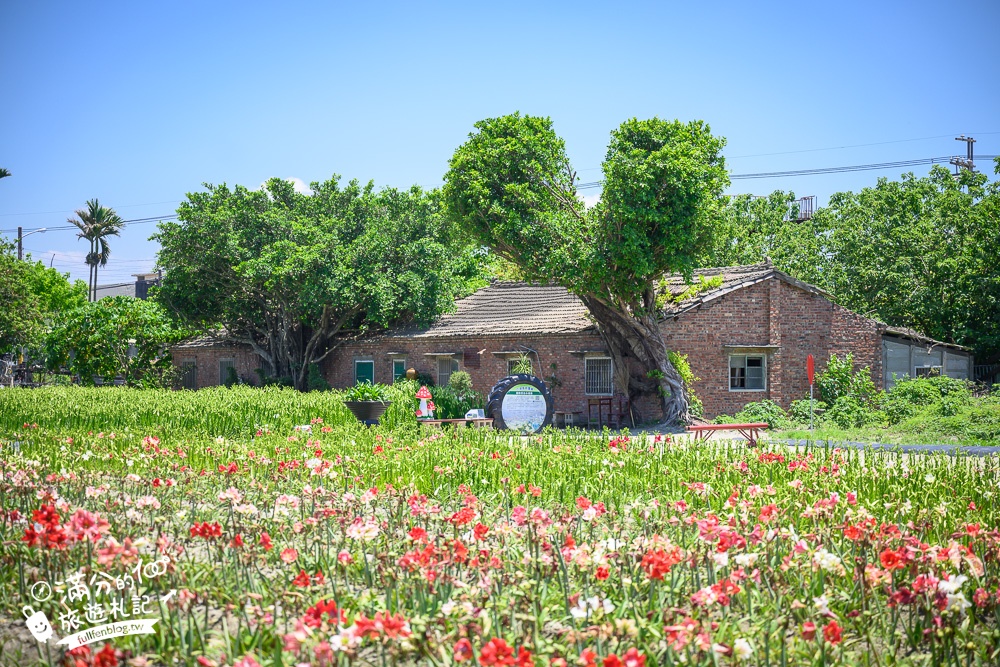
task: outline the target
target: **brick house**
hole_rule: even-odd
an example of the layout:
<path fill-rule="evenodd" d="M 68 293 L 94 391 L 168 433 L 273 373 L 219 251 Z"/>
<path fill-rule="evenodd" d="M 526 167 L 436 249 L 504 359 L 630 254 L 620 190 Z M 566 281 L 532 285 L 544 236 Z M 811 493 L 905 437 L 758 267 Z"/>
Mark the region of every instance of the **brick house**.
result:
<path fill-rule="evenodd" d="M 892 327 L 835 304 L 827 292 L 791 277 L 767 264 L 699 270 L 694 276 L 704 284 L 695 291 L 679 277 L 668 278 L 667 287 L 674 297 L 665 308 L 661 327 L 668 348 L 686 354 L 696 380 L 692 389 L 702 399 L 706 418 L 737 412 L 744 404 L 770 398 L 787 409 L 791 401 L 808 396 L 806 355 L 814 354 L 818 372 L 831 355 L 852 353 L 857 367 L 869 366 L 877 386 L 890 388 L 896 377 L 936 372 L 959 378 L 971 378 L 972 358 L 967 349 L 930 339 L 914 331 Z M 346 387 L 360 381 L 391 383 L 411 368 L 430 375 L 443 385 L 455 370 L 468 371 L 477 390 L 486 393 L 525 353 L 532 361 L 536 373 L 550 384 L 558 411 L 587 413 L 590 401 L 615 394 L 612 362 L 583 302 L 562 287 L 511 282 L 495 282 L 456 303 L 456 310 L 427 327 L 392 330 L 343 344 L 324 362 L 323 373 L 334 387 Z M 240 368 L 261 365 L 247 348 L 205 342 L 174 347 L 174 364 L 197 367 L 197 387 L 220 383 L 223 364 L 238 366 L 237 374 L 250 379 Z"/>

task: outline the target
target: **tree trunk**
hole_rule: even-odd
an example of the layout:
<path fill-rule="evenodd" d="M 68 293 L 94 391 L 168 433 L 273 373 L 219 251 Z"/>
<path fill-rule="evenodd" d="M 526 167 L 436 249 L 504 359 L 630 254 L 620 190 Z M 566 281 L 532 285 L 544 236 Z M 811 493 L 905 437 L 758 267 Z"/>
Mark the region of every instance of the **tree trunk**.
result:
<path fill-rule="evenodd" d="M 600 335 L 608 347 L 618 377 L 625 378 L 625 387 L 618 386 L 632 402 L 637 397 L 653 394 L 658 398 L 662 421 L 669 423 L 685 423 L 689 421 L 689 405 L 686 388 L 680 374 L 671 362 L 659 325 L 655 303 L 655 293 L 650 289 L 643 299 L 643 307 L 629 307 L 623 304 L 613 304 L 593 294 L 583 295 L 581 299 L 597 322 Z"/>

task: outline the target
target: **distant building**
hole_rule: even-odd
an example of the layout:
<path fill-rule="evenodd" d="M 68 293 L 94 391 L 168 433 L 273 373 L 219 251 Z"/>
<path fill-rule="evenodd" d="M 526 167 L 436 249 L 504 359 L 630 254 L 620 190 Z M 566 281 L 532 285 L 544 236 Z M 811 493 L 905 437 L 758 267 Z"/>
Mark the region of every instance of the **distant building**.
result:
<path fill-rule="evenodd" d="M 128 282 L 97 285 L 97 300 L 107 297 L 118 296 L 128 296 L 145 300 L 148 296 L 149 288 L 155 285 L 159 285 L 161 278 L 161 274 L 157 272 L 149 273 L 131 274 L 137 279 L 133 282 Z"/>

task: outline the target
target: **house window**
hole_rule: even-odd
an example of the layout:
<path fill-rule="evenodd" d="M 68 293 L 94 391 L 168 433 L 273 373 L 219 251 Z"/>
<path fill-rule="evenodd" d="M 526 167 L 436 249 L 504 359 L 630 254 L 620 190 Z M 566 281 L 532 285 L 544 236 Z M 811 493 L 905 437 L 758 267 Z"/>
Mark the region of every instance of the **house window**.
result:
<path fill-rule="evenodd" d="M 762 355 L 731 355 L 729 359 L 730 379 L 730 391 L 763 391 L 766 384 L 765 380 L 766 358 Z"/>
<path fill-rule="evenodd" d="M 939 376 L 942 374 L 942 366 L 924 366 L 922 367 L 914 367 L 914 377 L 919 378 L 923 378 Z"/>
<path fill-rule="evenodd" d="M 360 384 L 365 383 L 370 384 L 374 384 L 374 361 L 370 360 L 357 360 L 354 362 L 355 366 L 355 372 L 354 374 L 355 384 Z"/>
<path fill-rule="evenodd" d="M 185 359 L 181 361 L 182 383 L 182 387 L 185 389 L 197 389 L 197 364 L 195 359 Z"/>
<path fill-rule="evenodd" d="M 438 360 L 438 373 L 437 382 L 438 386 L 446 386 L 450 379 L 452 373 L 456 372 L 460 369 L 458 361 L 450 357 L 440 357 Z"/>
<path fill-rule="evenodd" d="M 406 360 L 401 358 L 392 360 L 392 375 L 393 383 L 406 378 Z"/>
<path fill-rule="evenodd" d="M 610 395 L 613 393 L 612 370 L 613 370 L 611 357 L 589 357 L 585 359 L 585 393 L 588 395 Z"/>
<path fill-rule="evenodd" d="M 507 358 L 507 375 L 513 375 L 517 372 L 515 369 L 519 362 L 519 359 L 515 358 Z"/>
<path fill-rule="evenodd" d="M 226 385 L 227 383 L 231 383 L 236 379 L 235 360 L 230 358 L 231 359 L 219 359 L 219 385 Z"/>

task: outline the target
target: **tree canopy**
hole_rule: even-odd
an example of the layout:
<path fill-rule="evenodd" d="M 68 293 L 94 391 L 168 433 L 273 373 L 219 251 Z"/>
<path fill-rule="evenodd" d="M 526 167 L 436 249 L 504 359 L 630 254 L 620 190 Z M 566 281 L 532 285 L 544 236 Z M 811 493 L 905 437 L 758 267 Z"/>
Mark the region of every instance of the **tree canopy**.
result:
<path fill-rule="evenodd" d="M 502 258 L 516 264 L 528 279 L 555 281 L 580 296 L 594 317 L 614 360 L 620 389 L 630 394 L 659 393 L 664 419 L 687 418 L 687 401 L 683 382 L 670 360 L 659 328 L 656 301 L 659 280 L 667 273 L 691 273 L 710 241 L 713 212 L 728 181 L 721 152 L 725 141 L 713 135 L 702 121 L 628 120 L 613 132 L 603 164 L 604 186 L 601 202 L 587 210 L 576 195 L 575 177 L 561 138 L 553 131 L 551 119 L 514 114 L 480 121 L 466 143 L 454 151 L 444 189 L 453 219 Z"/>
<path fill-rule="evenodd" d="M 820 208 L 808 222 L 783 219 L 793 194 L 777 192 L 764 199 L 733 198 L 717 213 L 715 241 L 702 259 L 704 265 L 723 266 L 759 262 L 768 256 L 777 268 L 829 291 L 841 305 L 892 325 L 910 327 L 936 339 L 972 347 L 979 358 L 996 359 L 1000 353 L 1000 261 L 1000 182 L 989 182 L 985 174 L 963 171 L 957 179 L 945 168 L 937 165 L 924 178 L 905 173 L 899 180 L 879 179 L 874 187 L 834 194 L 826 207 Z"/>
<path fill-rule="evenodd" d="M 262 190 L 206 185 L 206 192 L 192 193 L 178 209 L 179 221 L 162 223 L 154 238 L 162 245 L 157 262 L 166 274 L 156 297 L 186 324 L 204 331 L 223 329 L 227 338 L 250 345 L 262 360 L 262 368 L 275 378 L 288 377 L 297 389 L 305 389 L 310 364 L 321 362 L 336 346 L 337 334 L 410 323 L 427 323 L 453 306 L 455 297 L 469 289 L 477 267 L 467 244 L 454 237 L 442 213 L 438 195 L 415 187 L 406 192 L 390 188 L 378 191 L 353 181 L 342 187 L 337 176 L 325 182 L 311 184 L 312 194 L 297 193 L 289 182 L 272 178 Z"/>
<path fill-rule="evenodd" d="M 98 268 L 106 266 L 110 257 L 110 246 L 107 240 L 109 236 L 118 236 L 125 221 L 112 209 L 101 205 L 97 199 L 86 201 L 87 208 L 77 210 L 74 218 L 68 218 L 67 222 L 79 228 L 78 238 L 87 240 L 90 244 L 90 249 L 85 260 L 89 268 L 90 300 L 97 300 L 97 282 Z"/>
<path fill-rule="evenodd" d="M 3 306 L 0 310 L 0 353 L 6 353 L 22 346 L 30 346 L 43 331 L 44 319 L 38 296 L 32 290 L 31 264 L 18 260 L 12 244 L 0 242 L 0 302 Z"/>
<path fill-rule="evenodd" d="M 116 296 L 88 303 L 63 315 L 46 337 L 46 355 L 48 364 L 53 370 L 64 367 L 80 378 L 83 384 L 93 385 L 99 378 L 108 383 L 120 376 L 127 386 L 158 386 L 165 371 L 171 364 L 166 347 L 189 333 L 176 328 L 166 312 L 157 303 L 126 296 Z"/>

